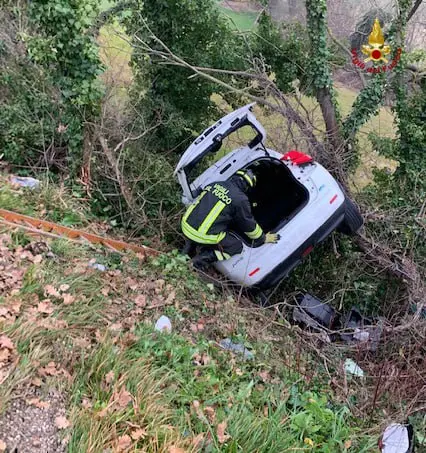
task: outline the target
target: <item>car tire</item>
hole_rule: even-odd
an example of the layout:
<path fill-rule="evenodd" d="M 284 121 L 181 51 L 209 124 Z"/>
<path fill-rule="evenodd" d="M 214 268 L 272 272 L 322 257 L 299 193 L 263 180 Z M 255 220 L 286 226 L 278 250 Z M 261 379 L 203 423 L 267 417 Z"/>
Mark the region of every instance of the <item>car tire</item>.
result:
<path fill-rule="evenodd" d="M 345 214 L 344 219 L 340 225 L 338 226 L 337 231 L 346 235 L 354 235 L 362 226 L 364 222 L 361 214 L 357 206 L 353 201 L 346 197 L 345 202 Z"/>

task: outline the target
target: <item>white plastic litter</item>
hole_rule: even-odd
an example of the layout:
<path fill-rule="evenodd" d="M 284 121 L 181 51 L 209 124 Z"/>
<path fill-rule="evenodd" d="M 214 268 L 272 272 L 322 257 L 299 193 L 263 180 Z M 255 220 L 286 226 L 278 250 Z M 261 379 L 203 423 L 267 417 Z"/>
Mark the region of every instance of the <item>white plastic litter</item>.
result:
<path fill-rule="evenodd" d="M 89 263 L 88 266 L 89 267 L 102 272 L 105 272 L 107 268 L 106 267 L 105 265 L 101 264 L 94 262 L 96 263 Z"/>
<path fill-rule="evenodd" d="M 15 185 L 32 189 L 38 188 L 40 185 L 40 181 L 36 179 L 31 177 L 27 177 L 11 176 L 10 178 L 10 182 Z"/>
<path fill-rule="evenodd" d="M 345 372 L 348 374 L 351 374 L 358 377 L 363 377 L 364 375 L 364 371 L 351 359 L 346 359 L 344 365 Z"/>
<path fill-rule="evenodd" d="M 355 339 L 361 342 L 364 342 L 369 340 L 370 335 L 368 331 L 357 329 L 359 328 L 356 328 L 354 333 L 353 336 Z"/>
<path fill-rule="evenodd" d="M 157 321 L 154 328 L 158 331 L 164 331 L 171 332 L 172 328 L 171 322 L 169 318 L 167 316 L 163 315 L 157 320 Z"/>
<path fill-rule="evenodd" d="M 381 453 L 407 453 L 410 447 L 409 436 L 406 426 L 399 424 L 394 423 L 388 426 L 385 430 L 382 437 L 381 442 Z"/>

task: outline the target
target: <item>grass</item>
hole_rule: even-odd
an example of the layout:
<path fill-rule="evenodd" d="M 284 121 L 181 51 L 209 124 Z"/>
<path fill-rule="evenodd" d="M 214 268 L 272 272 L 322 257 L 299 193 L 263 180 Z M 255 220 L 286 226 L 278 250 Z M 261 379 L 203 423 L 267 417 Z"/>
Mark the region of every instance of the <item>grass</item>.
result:
<path fill-rule="evenodd" d="M 66 397 L 67 416 L 72 424 L 67 451 L 128 451 L 119 446 L 130 442 L 130 448 L 154 452 L 171 452 L 173 447 L 191 451 L 221 452 L 250 451 L 264 452 L 281 451 L 286 448 L 312 448 L 328 452 L 364 451 L 373 441 L 359 432 L 345 404 L 333 402 L 334 396 L 320 376 L 320 366 L 313 367 L 309 355 L 301 353 L 292 334 L 283 336 L 281 322 L 271 323 L 275 316 L 256 309 L 246 302 L 239 306 L 234 294 L 215 292 L 188 270 L 185 258 L 173 253 L 142 263 L 132 255 L 119 257 L 76 244 L 53 240 L 49 245 L 55 256 L 34 265 L 20 258 L 19 247 L 31 245 L 31 239 L 21 235 L 9 243 L 8 259 L 25 272 L 22 285 L 17 284 L 16 294 L 2 292 L 0 307 L 9 309 L 17 299 L 20 303 L 19 311 L 12 317 L 0 318 L 0 329 L 16 346 L 16 360 L 0 390 L 1 410 L 6 410 L 9 401 L 30 386 L 42 367 L 53 361 L 58 372 L 42 377 L 41 394 L 54 387 Z M 254 360 L 245 361 L 219 348 L 216 343 L 226 337 L 245 344 L 255 355 Z M 153 323 L 164 312 L 172 321 L 174 331 L 170 334 L 154 332 Z M 107 272 L 88 271 L 87 264 L 91 258 L 102 259 L 113 267 Z M 137 297 L 142 295 L 147 306 L 137 306 Z M 49 310 L 41 309 L 39 304 L 47 298 Z M 71 303 L 65 302 L 64 292 L 72 297 Z M 293 352 L 298 349 L 297 361 Z"/>
<path fill-rule="evenodd" d="M 228 18 L 230 22 L 232 27 L 239 31 L 252 31 L 255 27 L 255 22 L 259 13 L 245 11 L 237 12 L 225 7 L 218 7 L 222 14 Z"/>
<path fill-rule="evenodd" d="M 7 378 L 0 388 L 1 411 L 6 410 L 9 401 L 33 385 L 34 377 L 40 377 L 40 368 L 54 361 L 57 372 L 43 377 L 40 391 L 44 396 L 49 388 L 55 388 L 65 396 L 70 423 L 68 451 L 140 451 L 168 453 L 172 451 L 236 452 L 315 451 L 332 453 L 373 451 L 380 428 L 371 429 L 376 414 L 371 414 L 369 435 L 364 434 L 366 424 L 353 416 L 350 410 L 357 400 L 357 387 L 349 381 L 353 402 L 342 395 L 341 356 L 328 354 L 328 370 L 301 345 L 297 331 L 273 311 L 261 310 L 237 294 L 216 291 L 201 281 L 187 266 L 186 258 L 173 252 L 142 262 L 132 255 L 121 256 L 60 240 L 53 240 L 49 244 L 54 256 L 33 264 L 19 258 L 22 246 L 31 246 L 31 239 L 20 234 L 9 239 L 9 251 L 16 267 L 25 271 L 22 285 L 17 284 L 15 293 L 1 291 L 0 308 L 9 310 L 19 300 L 20 307 L 13 317 L 0 318 L 0 330 L 16 344 L 16 359 Z M 226 337 L 243 344 L 252 351 L 255 359 L 246 361 L 218 347 L 218 342 Z M 172 334 L 155 332 L 152 326 L 162 313 L 170 317 L 173 328 Z M 110 270 L 106 272 L 88 271 L 87 264 L 92 257 L 107 264 Z M 40 311 L 40 302 L 48 298 L 51 311 Z M 28 209 L 35 209 L 34 198 L 24 199 Z M 66 303 L 63 292 L 73 297 L 71 303 Z M 337 384 L 333 390 L 329 384 L 330 379 Z"/>
<path fill-rule="evenodd" d="M 4 209 L 58 223 L 65 226 L 75 227 L 79 227 L 87 225 L 89 221 L 95 219 L 91 216 L 89 206 L 82 204 L 82 195 L 79 191 L 70 192 L 66 190 L 64 186 L 60 187 L 52 182 L 47 176 L 41 179 L 41 184 L 39 189 L 32 190 L 25 188 L 16 189 L 9 184 L 8 179 L 6 175 L 0 175 L 0 209 Z"/>

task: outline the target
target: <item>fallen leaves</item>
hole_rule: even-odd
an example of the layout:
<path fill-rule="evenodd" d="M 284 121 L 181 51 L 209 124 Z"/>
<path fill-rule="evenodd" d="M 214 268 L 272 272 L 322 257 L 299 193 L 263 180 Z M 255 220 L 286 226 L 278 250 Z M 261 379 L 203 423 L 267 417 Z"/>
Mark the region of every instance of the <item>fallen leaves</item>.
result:
<path fill-rule="evenodd" d="M 44 289 L 44 293 L 45 297 L 51 296 L 56 298 L 60 298 L 60 292 L 52 285 L 45 285 Z"/>
<path fill-rule="evenodd" d="M 118 393 L 114 393 L 113 395 L 113 399 L 114 399 L 118 407 L 121 409 L 126 407 L 131 400 L 132 402 L 132 397 L 130 393 L 123 387 L 122 387 Z"/>
<path fill-rule="evenodd" d="M 105 382 L 108 384 L 112 383 L 114 380 L 115 375 L 114 371 L 110 370 L 112 371 L 109 371 L 105 376 Z"/>
<path fill-rule="evenodd" d="M 61 284 L 59 288 L 60 291 L 64 293 L 65 292 L 69 290 L 70 289 L 70 285 L 66 284 Z"/>
<path fill-rule="evenodd" d="M 132 444 L 132 440 L 130 436 L 126 434 L 126 435 L 121 436 L 118 438 L 117 447 L 118 451 L 124 451 L 129 448 Z"/>
<path fill-rule="evenodd" d="M 145 429 L 139 428 L 134 430 L 130 433 L 131 438 L 135 441 L 137 441 L 142 438 L 142 439 L 146 437 L 147 436 L 147 432 Z"/>
<path fill-rule="evenodd" d="M 86 409 L 91 409 L 93 406 L 92 402 L 86 398 L 83 398 L 82 401 L 82 407 Z"/>
<path fill-rule="evenodd" d="M 58 375 L 61 371 L 61 370 L 57 368 L 55 362 L 51 361 L 44 367 L 40 367 L 38 370 L 39 375 L 43 377 L 50 376 L 54 376 Z"/>
<path fill-rule="evenodd" d="M 225 432 L 227 427 L 227 423 L 226 421 L 222 421 L 224 422 L 218 424 L 217 429 L 217 435 L 219 443 L 221 444 L 225 443 L 229 438 L 230 440 L 230 435 L 225 434 Z"/>
<path fill-rule="evenodd" d="M 53 313 L 54 309 L 54 307 L 50 300 L 48 299 L 46 299 L 38 303 L 37 307 L 37 311 L 40 313 L 45 314 L 49 314 Z"/>
<path fill-rule="evenodd" d="M 40 378 L 37 377 L 33 378 L 30 382 L 33 386 L 37 387 L 41 387 L 42 383 L 42 380 Z"/>
<path fill-rule="evenodd" d="M 204 412 L 209 422 L 209 423 L 214 424 L 215 422 L 216 416 L 216 412 L 214 408 L 210 406 L 208 406 L 204 408 Z"/>
<path fill-rule="evenodd" d="M 13 342 L 10 338 L 5 335 L 1 335 L 0 338 L 0 348 L 5 348 L 11 350 L 13 350 L 15 347 Z"/>
<path fill-rule="evenodd" d="M 0 452 L 4 452 L 6 451 L 7 445 L 4 441 L 0 439 Z"/>
<path fill-rule="evenodd" d="M 65 416 L 59 416 L 55 418 L 55 424 L 58 429 L 65 429 L 71 426 L 71 424 Z"/>
<path fill-rule="evenodd" d="M 75 300 L 75 296 L 72 295 L 66 292 L 70 289 L 70 284 L 61 284 L 58 289 L 52 285 L 49 284 L 44 286 L 44 293 L 46 297 L 52 297 L 59 300 L 63 300 L 64 305 L 68 305 L 72 304 Z"/>
<path fill-rule="evenodd" d="M 179 447 L 173 446 L 172 445 L 169 449 L 169 453 L 185 453 L 187 452 L 183 449 Z"/>
<path fill-rule="evenodd" d="M 70 294 L 66 293 L 61 295 L 64 303 L 64 305 L 68 305 L 72 304 L 75 300 L 75 297 Z"/>
<path fill-rule="evenodd" d="M 129 393 L 123 385 L 119 391 L 114 391 L 107 406 L 96 414 L 100 418 L 104 417 L 110 413 L 125 409 L 130 402 L 133 401 L 133 396 Z"/>
<path fill-rule="evenodd" d="M 146 307 L 147 303 L 146 298 L 146 296 L 142 294 L 136 296 L 135 301 L 135 305 L 139 307 Z"/>
<path fill-rule="evenodd" d="M 7 246 L 3 246 L 5 234 L 0 240 L 0 252 L 1 256 L 0 269 L 0 296 L 10 294 L 13 292 L 19 291 L 22 286 L 22 281 L 26 268 L 20 262 L 19 254 L 13 253 Z M 10 240 L 6 240 L 6 245 L 10 243 Z"/>
<path fill-rule="evenodd" d="M 1 335 L 0 338 L 0 384 L 5 381 L 10 371 L 14 366 L 16 357 L 17 357 L 14 343 L 9 337 L 5 335 Z"/>

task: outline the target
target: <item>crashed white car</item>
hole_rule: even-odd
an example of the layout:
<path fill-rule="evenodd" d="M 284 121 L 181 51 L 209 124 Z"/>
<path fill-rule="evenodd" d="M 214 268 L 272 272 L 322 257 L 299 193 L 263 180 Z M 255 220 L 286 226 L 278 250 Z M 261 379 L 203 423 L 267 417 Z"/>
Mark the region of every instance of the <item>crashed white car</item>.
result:
<path fill-rule="evenodd" d="M 227 115 L 203 132 L 191 145 L 182 156 L 174 172 L 183 190 L 183 203 L 188 206 L 195 200 L 205 186 L 213 182 L 226 180 L 242 169 L 252 169 L 257 177 L 257 185 L 248 195 L 252 206 L 252 212 L 256 220 L 265 232 L 273 232 L 281 235 L 278 244 L 266 244 L 253 248 L 242 236 L 243 252 L 227 260 L 214 263 L 215 269 L 232 281 L 253 290 L 264 291 L 274 286 L 296 266 L 322 241 L 336 229 L 346 234 L 353 234 L 363 225 L 363 220 L 355 204 L 347 198 L 338 183 L 327 170 L 309 156 L 297 151 L 290 151 L 284 155 L 265 147 L 266 134 L 265 130 L 255 117 L 252 111 L 255 104 L 249 104 Z M 248 127 L 252 129 L 255 137 L 246 145 L 233 150 L 214 162 L 214 154 L 223 152 L 224 140 L 239 129 Z"/>

